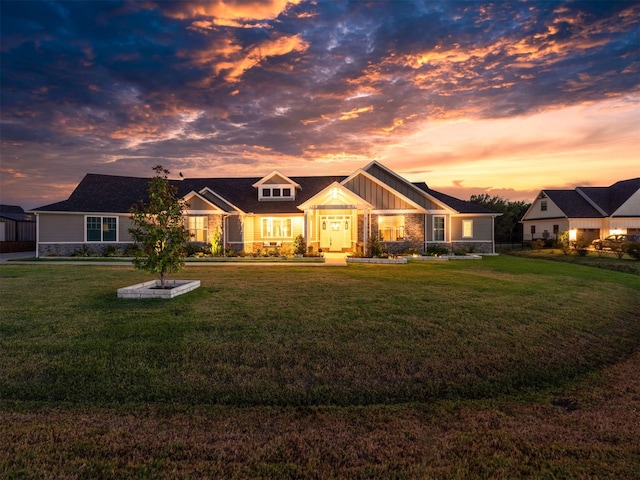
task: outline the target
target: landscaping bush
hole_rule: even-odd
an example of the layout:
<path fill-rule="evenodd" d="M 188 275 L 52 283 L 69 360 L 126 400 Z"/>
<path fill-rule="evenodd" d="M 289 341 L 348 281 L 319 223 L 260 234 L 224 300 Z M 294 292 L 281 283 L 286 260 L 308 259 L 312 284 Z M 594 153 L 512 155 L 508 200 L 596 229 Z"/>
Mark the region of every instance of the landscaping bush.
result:
<path fill-rule="evenodd" d="M 583 235 L 578 235 L 575 241 L 572 242 L 572 245 L 576 252 L 579 256 L 586 256 L 588 252 L 588 247 L 590 246 L 590 242 L 585 239 Z"/>
<path fill-rule="evenodd" d="M 185 247 L 186 256 L 190 257 L 197 256 L 207 255 L 212 253 L 212 245 L 208 243 L 204 242 L 197 242 L 186 242 Z"/>
<path fill-rule="evenodd" d="M 569 239 L 569 232 L 566 230 L 561 233 L 560 234 L 557 241 L 558 246 L 561 250 L 564 255 L 569 255 L 571 250 L 571 245 Z"/>
<path fill-rule="evenodd" d="M 441 245 L 434 245 L 428 247 L 425 253 L 426 255 L 437 256 L 447 255 L 448 254 L 448 250 L 445 246 Z"/>
<path fill-rule="evenodd" d="M 381 242 L 381 235 L 377 234 L 375 235 L 371 235 L 367 243 L 366 256 L 371 258 L 375 258 L 380 257 L 385 255 L 385 250 Z"/>
<path fill-rule="evenodd" d="M 633 243 L 625 244 L 623 245 L 621 251 L 622 249 L 623 254 L 625 253 L 632 257 L 634 259 L 640 261 L 640 242 L 631 242 Z"/>
<path fill-rule="evenodd" d="M 542 239 L 535 239 L 531 241 L 531 246 L 533 250 L 539 250 L 544 248 L 545 246 L 545 241 Z"/>
<path fill-rule="evenodd" d="M 104 257 L 123 257 L 124 255 L 124 250 L 116 246 L 112 245 L 107 245 L 104 249 L 102 253 L 103 258 Z"/>
<path fill-rule="evenodd" d="M 304 238 L 300 233 L 299 235 L 295 237 L 293 245 L 293 253 L 296 255 L 305 255 L 307 250 L 306 242 Z"/>

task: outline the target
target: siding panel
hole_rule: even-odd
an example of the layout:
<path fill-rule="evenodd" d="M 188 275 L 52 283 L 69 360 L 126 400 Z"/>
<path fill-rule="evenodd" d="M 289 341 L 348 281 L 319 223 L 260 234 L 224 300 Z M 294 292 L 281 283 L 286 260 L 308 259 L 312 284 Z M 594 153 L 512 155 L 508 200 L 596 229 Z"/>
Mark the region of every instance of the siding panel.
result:
<path fill-rule="evenodd" d="M 84 242 L 84 215 L 80 214 L 76 215 L 52 214 L 48 214 L 40 213 L 39 226 L 39 242 Z"/>

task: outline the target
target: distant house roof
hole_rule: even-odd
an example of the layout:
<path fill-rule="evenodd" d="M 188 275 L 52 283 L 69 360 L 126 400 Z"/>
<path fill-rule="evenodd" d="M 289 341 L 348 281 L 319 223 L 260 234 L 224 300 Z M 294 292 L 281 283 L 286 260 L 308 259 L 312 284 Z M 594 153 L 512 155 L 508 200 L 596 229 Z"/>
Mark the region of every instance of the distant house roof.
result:
<path fill-rule="evenodd" d="M 0 205 L 0 217 L 16 221 L 35 222 L 35 217 L 31 214 L 25 213 L 22 207 L 18 206 L 10 205 Z"/>
<path fill-rule="evenodd" d="M 632 195 L 640 189 L 640 178 L 626 180 L 620 181 L 608 187 L 577 187 L 573 190 L 543 190 L 542 192 L 558 206 L 567 217 L 572 218 L 596 218 L 612 216 Z"/>

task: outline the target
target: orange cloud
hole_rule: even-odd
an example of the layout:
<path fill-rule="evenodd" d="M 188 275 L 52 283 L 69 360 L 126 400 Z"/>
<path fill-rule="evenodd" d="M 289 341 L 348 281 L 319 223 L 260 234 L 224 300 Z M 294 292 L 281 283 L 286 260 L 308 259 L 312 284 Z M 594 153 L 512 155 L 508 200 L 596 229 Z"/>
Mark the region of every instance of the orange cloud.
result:
<path fill-rule="evenodd" d="M 309 43 L 303 40 L 299 34 L 292 36 L 284 36 L 276 39 L 263 42 L 252 48 L 240 58 L 233 60 L 221 62 L 214 66 L 214 70 L 217 75 L 226 70 L 228 70 L 226 77 L 230 82 L 238 81 L 241 76 L 247 71 L 259 65 L 265 58 L 275 56 L 280 56 L 295 52 L 303 52 L 308 49 Z"/>
<path fill-rule="evenodd" d="M 208 2 L 188 1 L 177 2 L 176 7 L 166 12 L 167 16 L 183 20 L 201 17 L 212 17 L 210 22 L 199 20 L 193 24 L 197 28 L 208 28 L 212 25 L 243 27 L 251 26 L 248 22 L 276 18 L 291 5 L 299 4 L 300 0 L 216 0 Z"/>
<path fill-rule="evenodd" d="M 358 118 L 362 113 L 371 112 L 374 110 L 373 106 L 367 106 L 369 107 L 365 107 L 355 108 L 347 112 L 341 112 L 341 117 L 340 115 L 339 120 L 348 120 Z"/>

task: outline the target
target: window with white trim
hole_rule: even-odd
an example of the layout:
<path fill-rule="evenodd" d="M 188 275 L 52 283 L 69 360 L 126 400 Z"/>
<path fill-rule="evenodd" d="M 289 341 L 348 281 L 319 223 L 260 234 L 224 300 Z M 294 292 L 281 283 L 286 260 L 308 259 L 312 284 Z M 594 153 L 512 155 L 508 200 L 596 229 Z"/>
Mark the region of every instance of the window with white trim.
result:
<path fill-rule="evenodd" d="M 284 184 L 279 185 L 275 185 L 263 186 L 259 188 L 259 200 L 295 200 L 295 189 L 290 186 L 292 185 Z"/>
<path fill-rule="evenodd" d="M 262 219 L 262 238 L 292 238 L 292 223 L 291 218 L 277 218 L 270 217 Z"/>
<path fill-rule="evenodd" d="M 86 242 L 113 242 L 117 241 L 117 217 L 86 216 Z"/>
<path fill-rule="evenodd" d="M 205 216 L 187 216 L 187 228 L 189 231 L 191 241 L 208 242 L 208 218 Z"/>
<path fill-rule="evenodd" d="M 462 237 L 465 238 L 473 238 L 473 220 L 463 220 L 462 223 Z"/>
<path fill-rule="evenodd" d="M 405 219 L 404 215 L 384 216 L 378 216 L 378 227 L 383 241 L 402 241 L 405 237 Z"/>
<path fill-rule="evenodd" d="M 433 216 L 433 241 L 445 241 L 445 216 Z"/>

